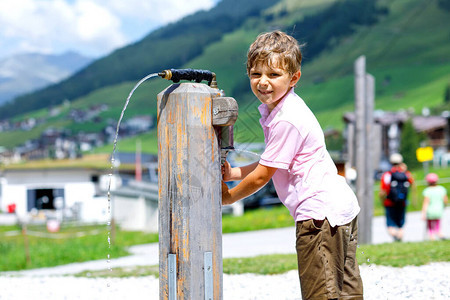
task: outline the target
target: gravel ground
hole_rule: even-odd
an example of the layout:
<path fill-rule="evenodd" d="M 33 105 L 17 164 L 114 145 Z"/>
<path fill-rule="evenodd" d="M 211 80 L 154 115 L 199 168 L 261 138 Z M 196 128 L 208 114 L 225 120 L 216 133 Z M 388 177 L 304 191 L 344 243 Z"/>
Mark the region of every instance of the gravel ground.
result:
<path fill-rule="evenodd" d="M 109 279 L 97 278 L 78 278 L 71 276 L 31 276 L 0 276 L 0 300 L 7 300 L 43 300 L 84 299 L 82 300 L 113 299 L 159 299 L 158 280 L 152 276 L 135 278 L 113 278 Z M 450 263 L 435 263 L 418 267 L 412 266 L 401 268 L 396 268 L 372 265 L 362 265 L 361 270 L 365 290 L 364 295 L 366 299 L 421 299 L 450 299 L 450 279 L 448 275 L 450 268 Z M 268 276 L 250 274 L 236 275 L 230 275 L 224 274 L 224 300 L 235 300 L 266 299 L 270 300 L 295 299 L 301 299 L 297 271 L 291 271 L 284 274 Z"/>

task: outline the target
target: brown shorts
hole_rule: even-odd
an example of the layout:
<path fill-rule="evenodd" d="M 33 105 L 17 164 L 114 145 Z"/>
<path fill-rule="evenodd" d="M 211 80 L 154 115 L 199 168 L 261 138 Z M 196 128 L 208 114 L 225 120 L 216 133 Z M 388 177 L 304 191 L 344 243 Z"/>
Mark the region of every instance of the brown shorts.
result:
<path fill-rule="evenodd" d="M 313 299 L 363 299 L 363 287 L 358 264 L 356 260 L 357 240 L 357 217 L 351 223 L 341 226 L 331 227 L 327 219 L 323 220 L 309 220 L 297 222 L 296 227 L 296 246 L 298 261 L 298 267 L 302 296 L 302 300 Z"/>

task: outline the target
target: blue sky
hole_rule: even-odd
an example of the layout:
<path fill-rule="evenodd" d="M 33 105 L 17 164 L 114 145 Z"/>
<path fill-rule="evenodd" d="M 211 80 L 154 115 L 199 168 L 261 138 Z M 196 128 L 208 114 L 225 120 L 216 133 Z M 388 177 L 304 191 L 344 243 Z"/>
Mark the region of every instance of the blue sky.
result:
<path fill-rule="evenodd" d="M 200 9 L 208 10 L 220 0 L 0 0 L 0 60 L 13 54 L 30 52 L 37 53 L 57 54 L 69 51 L 75 51 L 87 56 L 96 57 L 103 56 L 118 48 L 138 40 L 155 28 L 177 20 Z"/>

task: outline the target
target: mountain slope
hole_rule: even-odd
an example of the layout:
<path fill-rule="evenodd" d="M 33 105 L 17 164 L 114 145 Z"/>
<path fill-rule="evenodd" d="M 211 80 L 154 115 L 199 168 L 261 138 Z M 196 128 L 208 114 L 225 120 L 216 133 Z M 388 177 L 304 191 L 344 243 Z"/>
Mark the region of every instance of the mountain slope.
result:
<path fill-rule="evenodd" d="M 139 42 L 125 47 L 116 51 L 110 55 L 96 61 L 87 68 L 79 72 L 69 79 L 33 94 L 20 97 L 16 99 L 14 104 L 3 106 L 0 110 L 0 119 L 17 114 L 18 107 L 24 112 L 59 104 L 65 99 L 73 100 L 97 89 L 110 85 L 132 80 L 137 80 L 151 72 L 158 72 L 168 67 L 175 68 L 179 67 L 202 53 L 204 47 L 211 43 L 220 39 L 224 33 L 229 32 L 237 28 L 250 16 L 258 16 L 263 9 L 277 2 L 272 0 L 226 0 L 221 2 L 209 11 L 202 11 L 186 17 L 178 22 L 171 24 L 153 32 Z"/>
<path fill-rule="evenodd" d="M 172 55 L 168 49 L 166 55 L 152 55 L 152 62 L 168 63 L 160 68 L 183 67 L 210 69 L 216 73 L 219 87 L 225 90 L 226 94 L 238 100 L 240 109 L 234 138 L 239 142 L 263 141 L 258 121 L 259 117 L 256 107 L 258 103 L 250 91 L 245 68 L 246 50 L 258 33 L 278 28 L 294 34 L 305 44 L 301 79 L 296 92 L 306 101 L 318 118 L 323 128 L 343 128 L 342 116 L 344 112 L 353 110 L 353 62 L 359 55 L 365 55 L 367 60 L 367 71 L 376 77 L 376 108 L 385 110 L 412 109 L 419 113 L 423 107 L 439 106 L 442 102 L 446 88 L 450 81 L 450 41 L 450 12 L 442 7 L 443 0 L 424 1 L 420 0 L 375 1 L 343 0 L 281 0 L 255 13 L 247 11 L 248 15 L 226 32 L 210 26 L 210 31 L 220 33 L 204 43 L 199 54 L 178 58 L 177 65 L 171 65 L 165 59 Z M 72 107 L 81 108 L 97 103 L 107 103 L 111 108 L 100 115 L 104 122 L 117 120 L 127 95 L 137 81 L 146 74 L 161 70 L 150 66 L 148 58 L 130 50 L 133 45 L 111 54 L 114 58 L 119 52 L 124 58 L 133 57 L 144 66 L 141 70 L 143 74 L 124 82 L 90 90 L 83 96 L 72 100 Z M 171 83 L 164 80 L 154 79 L 142 85 L 135 93 L 125 114 L 125 119 L 140 114 L 156 115 L 156 95 Z M 169 33 L 176 34 L 182 31 L 185 20 L 196 19 L 195 15 L 150 34 L 155 41 L 161 38 L 161 49 L 169 43 L 189 43 L 188 39 L 170 37 Z M 67 116 L 62 109 L 61 114 L 50 119 L 45 126 L 64 126 L 76 132 L 80 130 L 97 130 L 98 124 L 86 122 L 82 127 L 67 122 Z M 156 133 L 147 134 L 143 141 L 143 151 L 155 152 Z M 367 3 L 369 9 L 365 14 L 366 21 L 353 17 L 363 8 L 355 6 L 355 2 Z M 123 139 L 118 146 L 130 149 L 135 146 L 135 141 L 128 143 Z M 22 116 L 33 116 L 47 114 L 44 108 Z M 314 40 L 306 40 L 309 31 L 304 33 L 307 24 L 316 24 L 309 29 Z M 346 28 L 344 33 L 331 34 L 336 29 L 332 26 Z M 89 70 L 101 73 L 101 61 L 95 63 L 97 67 Z M 222 5 L 231 4 L 238 8 L 237 1 L 224 0 Z M 17 132 L 11 135 L 10 141 L 21 141 Z M 77 85 L 78 75 L 69 79 L 73 86 Z M 121 76 L 120 72 L 109 72 L 110 77 Z M 2 133 L 0 145 L 8 135 Z M 111 151 L 110 145 L 101 151 Z M 336 17 L 333 11 L 341 11 Z M 112 64 L 117 60 L 108 60 Z"/>

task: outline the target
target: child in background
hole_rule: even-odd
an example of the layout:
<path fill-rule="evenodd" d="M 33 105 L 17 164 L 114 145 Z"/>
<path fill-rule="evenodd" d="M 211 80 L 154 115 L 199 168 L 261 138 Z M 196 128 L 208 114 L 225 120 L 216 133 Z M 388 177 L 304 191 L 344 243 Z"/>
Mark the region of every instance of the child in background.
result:
<path fill-rule="evenodd" d="M 427 223 L 427 229 L 430 240 L 434 240 L 436 236 L 440 239 L 443 239 L 444 237 L 441 230 L 440 224 L 440 220 L 443 214 L 445 205 L 448 202 L 447 191 L 443 186 L 437 185 L 438 179 L 438 175 L 434 173 L 430 173 L 426 176 L 426 180 L 429 186 L 423 190 L 423 194 L 424 198 L 422 210 L 422 217 Z"/>
<path fill-rule="evenodd" d="M 388 171 L 383 173 L 380 182 L 380 190 L 379 195 L 385 209 L 386 223 L 388 232 L 394 239 L 394 241 L 399 242 L 403 239 L 405 218 L 406 216 L 407 196 L 409 188 L 414 182 L 414 180 L 405 163 L 403 163 L 403 158 L 401 154 L 397 153 L 393 153 L 390 157 L 390 163 L 392 164 L 392 168 Z M 392 188 L 394 188 L 393 193 L 391 193 Z M 403 195 L 403 197 L 399 197 L 399 195 Z"/>
<path fill-rule="evenodd" d="M 363 287 L 356 258 L 357 240 L 357 215 L 360 209 L 355 195 L 342 176 L 338 175 L 335 165 L 326 149 L 323 132 L 314 115 L 301 98 L 293 91 L 301 75 L 301 52 L 297 40 L 279 30 L 260 35 L 250 47 L 247 59 L 247 70 L 252 91 L 262 103 L 259 107 L 261 116 L 260 122 L 264 132 L 266 147 L 260 161 L 243 167 L 231 168 L 227 162 L 223 167 L 223 181 L 243 180 L 230 190 L 223 182 L 222 187 L 222 204 L 231 204 L 256 192 L 272 179 L 280 200 L 289 210 L 296 223 L 296 246 L 302 299 L 363 299 Z"/>

